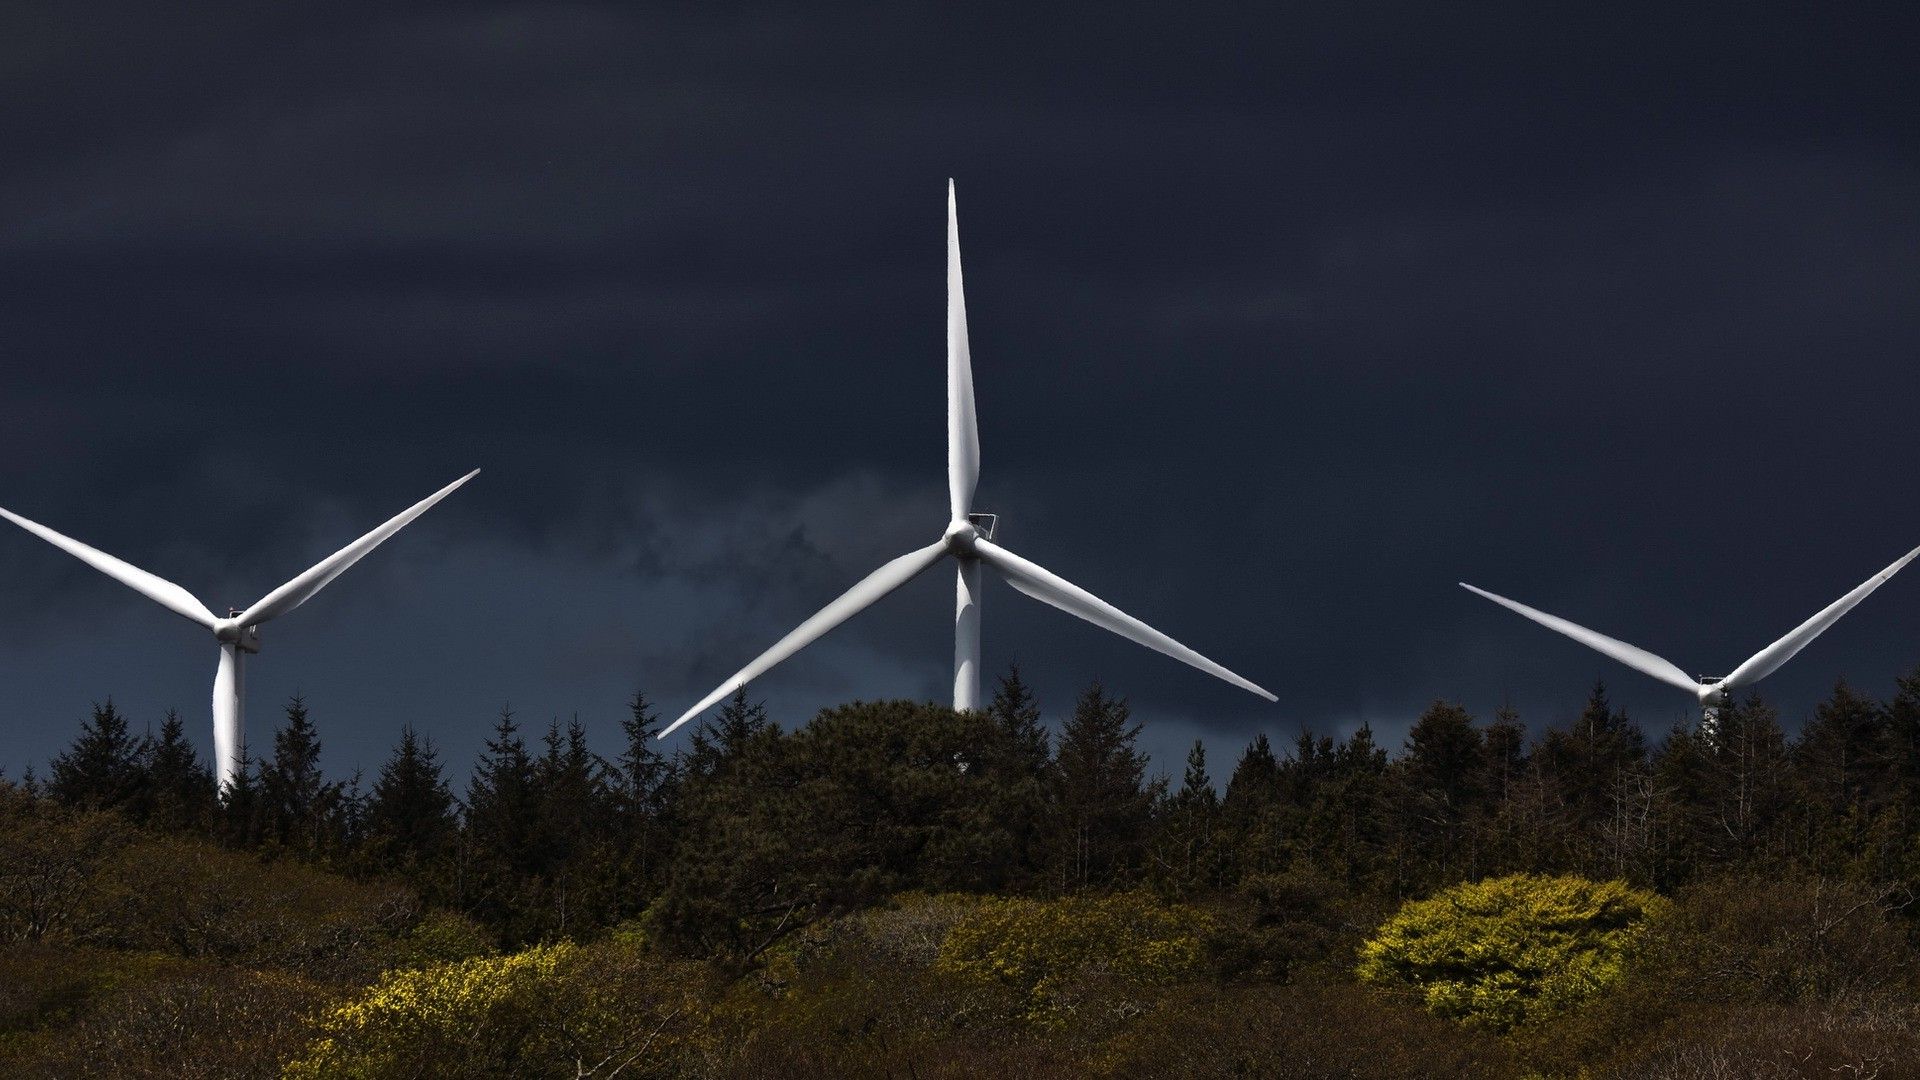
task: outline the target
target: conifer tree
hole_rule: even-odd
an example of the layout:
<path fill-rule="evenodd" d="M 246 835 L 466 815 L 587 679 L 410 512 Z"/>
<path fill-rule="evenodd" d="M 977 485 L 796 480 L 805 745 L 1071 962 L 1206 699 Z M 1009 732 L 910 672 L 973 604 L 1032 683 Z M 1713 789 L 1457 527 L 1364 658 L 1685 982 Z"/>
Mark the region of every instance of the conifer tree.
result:
<path fill-rule="evenodd" d="M 364 812 L 366 839 L 363 848 L 368 862 L 377 869 L 403 873 L 417 882 L 430 882 L 440 864 L 451 854 L 455 837 L 454 801 L 432 743 L 420 737 L 410 723 L 402 726 L 400 742 L 380 771 Z"/>
<path fill-rule="evenodd" d="M 718 775 L 756 734 L 768 728 L 770 723 L 763 702 L 750 704 L 743 686 L 727 702 L 716 717 L 701 722 L 692 734 L 680 769 L 691 778 L 703 779 Z"/>
<path fill-rule="evenodd" d="M 1223 812 L 1230 818 L 1243 822 L 1256 816 L 1274 803 L 1278 795 L 1279 766 L 1266 734 L 1257 733 L 1244 752 L 1230 777 L 1223 804 Z"/>
<path fill-rule="evenodd" d="M 141 799 L 146 783 L 144 760 L 148 741 L 130 734 L 126 719 L 116 709 L 110 697 L 102 704 L 96 704 L 73 745 L 52 760 L 48 794 L 67 805 L 92 809 L 122 808 Z"/>
<path fill-rule="evenodd" d="M 1126 700 L 1109 695 L 1098 682 L 1081 695 L 1073 713 L 1062 728 L 1055 778 L 1056 863 L 1063 888 L 1074 890 L 1117 883 L 1130 875 L 1139 862 L 1154 793 L 1142 787 L 1146 763 L 1134 746 L 1142 726 L 1132 722 Z"/>
<path fill-rule="evenodd" d="M 302 697 L 296 694 L 286 705 L 286 724 L 275 733 L 272 762 L 263 768 L 260 784 L 267 840 L 282 847 L 311 854 L 327 852 L 337 844 L 344 790 L 343 785 L 326 780 L 320 766 L 321 744 Z"/>
<path fill-rule="evenodd" d="M 1526 766 L 1526 729 L 1517 712 L 1510 704 L 1503 704 L 1483 733 L 1483 751 L 1486 768 L 1485 787 L 1490 799 L 1497 804 L 1503 804 L 1509 799 L 1513 786 L 1519 781 Z"/>
<path fill-rule="evenodd" d="M 465 808 L 462 871 L 457 890 L 467 908 L 497 928 L 510 944 L 538 935 L 525 914 L 538 903 L 531 893 L 539 862 L 534 847 L 540 817 L 534 765 L 510 708 L 503 708 L 469 783 Z"/>
<path fill-rule="evenodd" d="M 1482 735 L 1463 706 L 1435 700 L 1415 722 L 1408 733 L 1402 771 L 1406 783 L 1409 838 L 1438 875 L 1435 881 L 1449 883 L 1459 880 L 1461 852 L 1471 825 L 1483 808 L 1487 773 Z"/>
<path fill-rule="evenodd" d="M 146 760 L 149 777 L 146 820 L 158 828 L 173 830 L 199 829 L 209 825 L 216 804 L 214 780 L 211 771 L 200 759 L 185 735 L 183 721 L 176 710 L 169 709 L 162 723 L 158 740 L 153 740 Z"/>
<path fill-rule="evenodd" d="M 1884 793 L 1887 742 L 1884 733 L 1886 727 L 1879 704 L 1852 689 L 1844 680 L 1838 681 L 1829 697 L 1818 705 L 1794 749 L 1795 764 L 1806 797 L 1830 814 L 1844 816 L 1852 806 L 1871 811 Z"/>
<path fill-rule="evenodd" d="M 259 775 L 264 768 L 249 752 L 243 736 L 242 743 L 238 750 L 239 768 L 226 788 L 219 791 L 220 805 L 220 828 L 222 839 L 229 847 L 250 848 L 261 842 L 263 805 Z"/>
<path fill-rule="evenodd" d="M 1015 756 L 1015 767 L 1036 778 L 1044 776 L 1051 754 L 1049 735 L 1041 721 L 1041 713 L 1031 687 L 1023 681 L 1017 664 L 1010 664 L 1007 674 L 1002 677 L 987 711 L 1007 737 Z"/>
<path fill-rule="evenodd" d="M 1016 878 L 1031 879 L 1044 872 L 1047 841 L 1046 807 L 1052 785 L 1053 761 L 1049 735 L 1042 721 L 1036 698 L 1015 664 L 1001 678 L 986 713 L 998 736 L 993 742 L 998 751 L 987 764 L 1007 789 L 1013 816 L 1007 823 Z"/>
<path fill-rule="evenodd" d="M 637 691 L 628 704 L 628 715 L 621 721 L 626 743 L 616 770 L 617 790 L 614 808 L 622 860 L 619 878 L 621 913 L 637 914 L 657 889 L 670 845 L 671 811 L 676 783 L 675 763 L 657 749 L 658 718 L 644 694 Z"/>
<path fill-rule="evenodd" d="M 1217 884 L 1220 874 L 1220 852 L 1215 843 L 1220 813 L 1219 798 L 1207 769 L 1204 743 L 1196 738 L 1188 754 L 1180 788 L 1163 802 L 1158 818 L 1154 873 L 1182 891 Z"/>

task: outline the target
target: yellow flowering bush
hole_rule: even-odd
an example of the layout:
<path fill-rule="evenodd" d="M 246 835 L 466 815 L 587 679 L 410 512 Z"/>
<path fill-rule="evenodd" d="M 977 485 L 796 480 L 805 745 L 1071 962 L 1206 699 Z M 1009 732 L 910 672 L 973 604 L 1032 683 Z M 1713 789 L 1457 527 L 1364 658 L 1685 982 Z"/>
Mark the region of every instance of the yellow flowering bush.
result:
<path fill-rule="evenodd" d="M 710 976 L 699 966 L 651 957 L 629 938 L 614 937 L 586 947 L 567 943 L 536 947 L 506 956 L 472 958 L 386 974 L 368 989 L 321 1012 L 313 1021 L 317 1037 L 282 1072 L 289 1080 L 439 1076 L 580 1077 L 617 1074 L 624 1078 L 676 1074 L 681 1057 L 707 1051 L 700 1034 L 712 989 Z"/>
<path fill-rule="evenodd" d="M 406 1064 L 422 1058 L 425 1050 L 445 1068 L 463 1059 L 494 1057 L 512 1050 L 510 1044 L 524 1040 L 538 998 L 552 981 L 560 964 L 578 952 L 574 945 L 563 943 L 501 957 L 483 957 L 388 973 L 369 990 L 322 1013 L 316 1025 L 321 1034 L 302 1057 L 288 1064 L 283 1073 L 287 1078 L 376 1077 L 404 1074 Z"/>
<path fill-rule="evenodd" d="M 1573 1006 L 1618 977 L 1632 948 L 1644 934 L 1649 919 L 1666 908 L 1666 900 L 1618 881 L 1596 882 L 1576 876 L 1543 876 L 1522 874 L 1453 886 L 1425 900 L 1408 902 L 1361 947 L 1357 975 L 1368 982 L 1408 985 L 1420 993 L 1427 1007 L 1438 1015 L 1500 1030 Z"/>
<path fill-rule="evenodd" d="M 1049 901 L 1015 898 L 986 898 L 957 920 L 941 944 L 935 968 L 950 974 L 1011 989 L 1022 1004 L 1023 1018 L 1049 1027 L 1064 1023 L 1072 1012 L 1078 986 L 1107 979 L 1142 985 L 1163 985 L 1195 976 L 1203 969 L 1203 940 L 1212 925 L 1209 915 L 1193 907 L 1163 904 L 1148 893 L 1131 892 L 1099 897 L 1071 897 Z"/>

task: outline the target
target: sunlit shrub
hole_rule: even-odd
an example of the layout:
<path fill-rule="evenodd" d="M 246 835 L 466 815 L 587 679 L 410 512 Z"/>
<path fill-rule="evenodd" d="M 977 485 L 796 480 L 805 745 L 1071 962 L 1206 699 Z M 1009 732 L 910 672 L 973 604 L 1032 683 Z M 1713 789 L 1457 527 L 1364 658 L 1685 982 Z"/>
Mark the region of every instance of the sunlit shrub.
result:
<path fill-rule="evenodd" d="M 1661 898 L 1618 882 L 1595 882 L 1574 876 L 1515 875 L 1454 886 L 1426 900 L 1408 902 L 1361 947 L 1357 975 L 1370 982 L 1411 986 L 1437 1015 L 1502 1030 L 1569 1007 L 1617 978 L 1634 944 L 1643 936 L 1648 918 L 1666 906 Z"/>
<path fill-rule="evenodd" d="M 1050 901 L 1013 898 L 986 899 L 955 923 L 940 948 L 936 968 L 961 977 L 1011 988 L 1022 1003 L 1024 1018 L 1050 1027 L 1064 1024 L 1075 1012 L 1077 998 L 1086 986 L 1110 979 L 1138 985 L 1161 985 L 1200 975 L 1204 970 L 1202 941 L 1212 928 L 1212 918 L 1195 907 L 1163 904 L 1146 893 L 1125 893 L 1102 897 L 1071 897 Z"/>
<path fill-rule="evenodd" d="M 414 968 L 436 963 L 448 963 L 486 955 L 492 951 L 487 935 L 473 920 L 453 912 L 434 910 L 424 913 L 418 921 L 398 937 L 383 959 L 389 968 Z"/>
<path fill-rule="evenodd" d="M 365 992 L 319 1013 L 314 1022 L 318 1037 L 284 1070 L 288 1078 L 378 1078 L 422 1076 L 590 1076 L 618 1071 L 621 1076 L 658 1075 L 670 1059 L 698 1041 L 690 1034 L 699 1021 L 704 980 L 688 966 L 652 962 L 616 942 L 584 948 L 563 942 L 501 957 L 482 957 L 387 974 Z"/>
<path fill-rule="evenodd" d="M 511 1059 L 532 1034 L 531 1027 L 553 985 L 559 965 L 578 950 L 569 943 L 498 957 L 485 957 L 387 974 L 366 992 L 320 1014 L 316 1026 L 322 1034 L 303 1057 L 287 1065 L 287 1077 L 377 1077 L 402 1075 L 413 1062 L 438 1061 L 453 1069 L 472 1062 Z"/>

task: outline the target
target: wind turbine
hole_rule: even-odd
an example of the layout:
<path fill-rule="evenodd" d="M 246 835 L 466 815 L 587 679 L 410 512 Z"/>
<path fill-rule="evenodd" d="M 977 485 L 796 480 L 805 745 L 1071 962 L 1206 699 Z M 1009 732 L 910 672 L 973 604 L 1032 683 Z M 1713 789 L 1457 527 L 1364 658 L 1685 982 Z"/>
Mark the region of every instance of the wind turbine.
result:
<path fill-rule="evenodd" d="M 1736 667 L 1730 675 L 1689 677 L 1683 669 L 1658 655 L 1461 581 L 1460 586 L 1575 640 L 1649 676 L 1694 695 L 1703 709 L 1703 727 L 1712 731 L 1719 707 L 1729 700 L 1730 693 L 1757 682 L 1774 672 L 1918 555 L 1917 547 Z"/>
<path fill-rule="evenodd" d="M 244 766 L 241 756 L 244 700 L 243 655 L 260 651 L 259 625 L 297 608 L 384 541 L 479 473 L 477 468 L 414 505 L 261 598 L 245 610 L 230 609 L 226 618 L 217 617 L 185 588 L 140 569 L 88 545 L 0 507 L 1 516 L 176 613 L 212 631 L 221 651 L 212 693 L 212 711 L 220 791 L 227 791 Z"/>
<path fill-rule="evenodd" d="M 950 180 L 947 229 L 947 410 L 950 519 L 940 540 L 887 562 L 796 628 L 661 731 L 661 738 L 949 556 L 957 561 L 953 705 L 957 711 L 979 708 L 981 567 L 989 567 L 1020 592 L 1275 702 L 1275 695 L 1067 581 L 990 540 L 997 521 L 995 515 L 969 512 L 979 474 L 979 445 L 964 302 L 954 187 Z"/>

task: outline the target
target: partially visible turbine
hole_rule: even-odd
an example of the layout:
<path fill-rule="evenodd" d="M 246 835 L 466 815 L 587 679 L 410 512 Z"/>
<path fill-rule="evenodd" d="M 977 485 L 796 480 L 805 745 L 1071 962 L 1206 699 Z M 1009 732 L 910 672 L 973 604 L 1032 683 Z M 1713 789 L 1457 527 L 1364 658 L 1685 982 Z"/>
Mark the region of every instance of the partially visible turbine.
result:
<path fill-rule="evenodd" d="M 939 541 L 889 561 L 815 614 L 659 732 L 662 738 L 948 556 L 957 560 L 953 708 L 964 711 L 979 708 L 981 565 L 989 566 L 1020 592 L 1275 702 L 1277 696 L 1041 567 L 991 542 L 995 516 L 969 512 L 978 482 L 980 455 L 964 300 L 954 188 L 950 180 L 947 231 L 947 412 L 950 521 Z"/>
<path fill-rule="evenodd" d="M 1 507 L 1 516 L 172 611 L 212 631 L 221 651 L 211 698 L 219 789 L 225 793 L 245 766 L 241 759 L 244 701 L 243 655 L 260 651 L 259 625 L 300 606 L 385 540 L 479 473 L 476 469 L 419 502 L 271 592 L 245 610 L 230 609 L 227 618 L 217 617 L 186 589 Z"/>
<path fill-rule="evenodd" d="M 1920 554 L 1918 547 L 1873 576 L 1722 677 L 1691 677 L 1675 664 L 1655 654 L 1461 581 L 1460 586 L 1575 640 L 1649 676 L 1694 695 L 1703 709 L 1703 724 L 1711 731 L 1719 709 L 1729 698 L 1731 692 L 1753 684 L 1775 671 Z"/>

